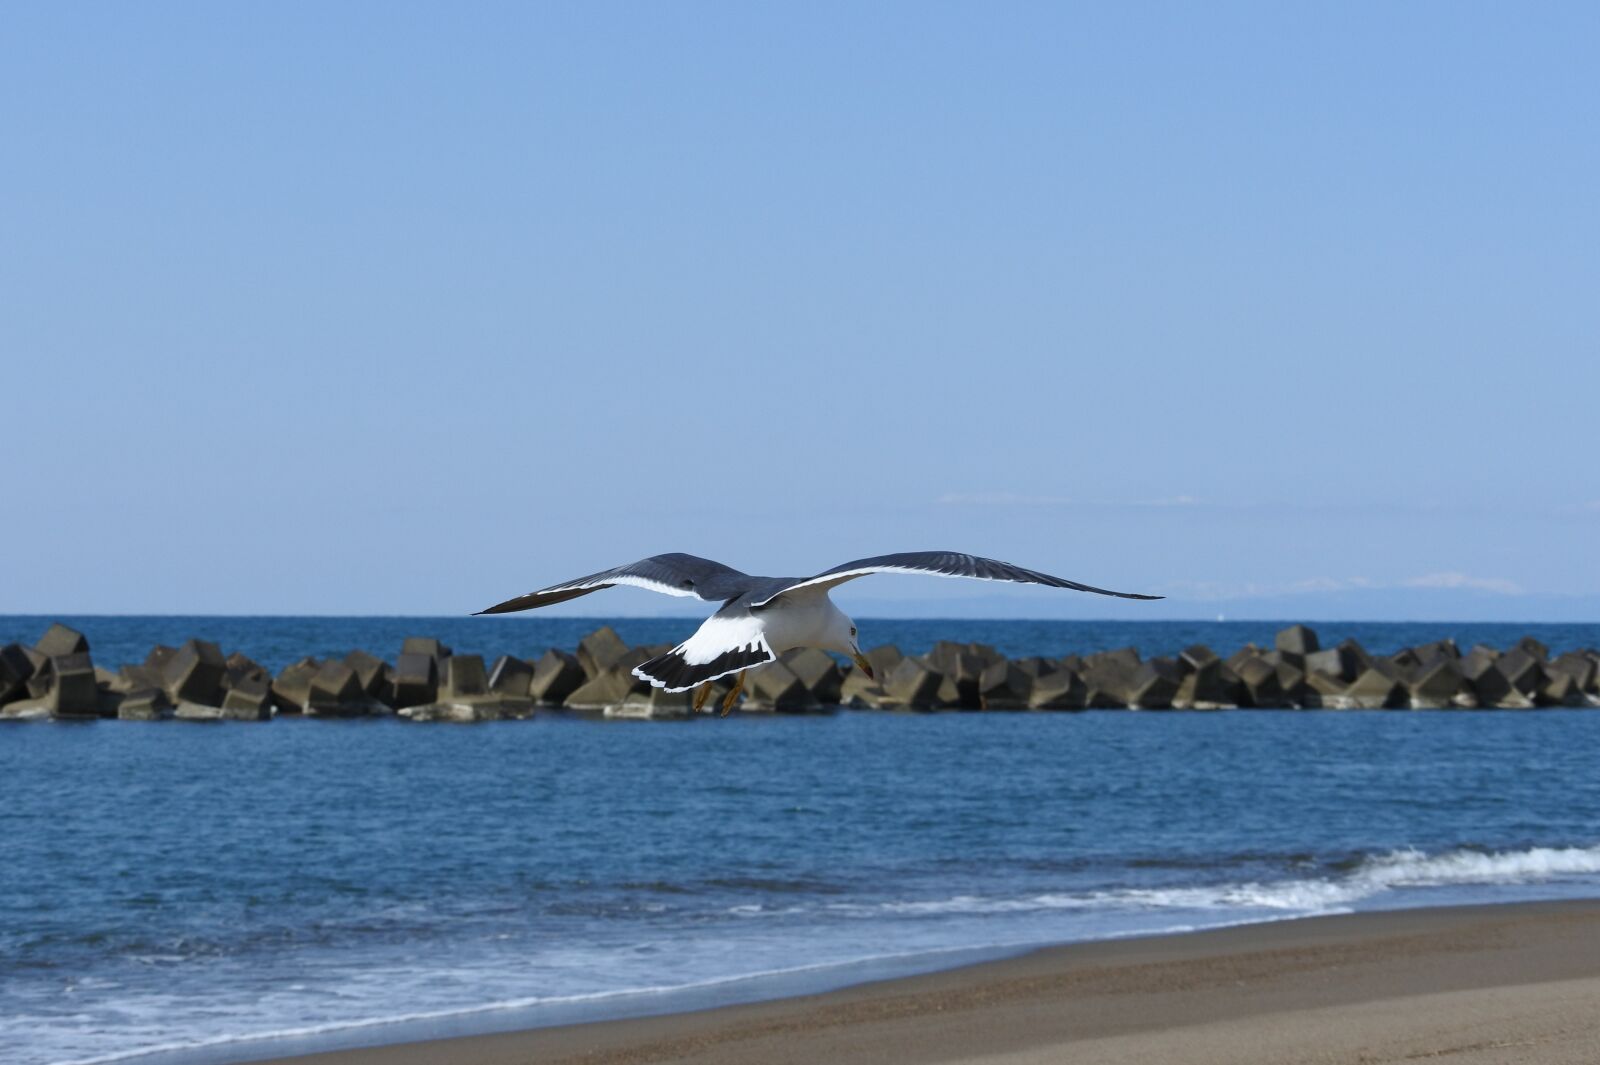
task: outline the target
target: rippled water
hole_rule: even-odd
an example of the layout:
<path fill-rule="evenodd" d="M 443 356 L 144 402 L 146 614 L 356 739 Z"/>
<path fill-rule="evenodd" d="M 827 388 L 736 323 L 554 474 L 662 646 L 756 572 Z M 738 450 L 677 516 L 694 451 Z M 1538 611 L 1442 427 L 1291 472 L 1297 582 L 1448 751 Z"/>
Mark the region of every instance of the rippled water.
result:
<path fill-rule="evenodd" d="M 625 640 L 635 644 L 677 642 L 692 633 L 700 621 L 692 618 L 550 618 L 535 613 L 493 617 L 387 618 L 335 617 L 28 616 L 0 615 L 0 642 L 34 642 L 53 619 L 65 622 L 88 635 L 96 663 L 113 668 L 124 662 L 141 662 L 155 643 L 175 645 L 195 635 L 218 642 L 225 653 L 240 649 L 274 671 L 305 655 L 329 658 L 360 647 L 392 661 L 405 636 L 436 636 L 459 653 L 506 654 L 537 657 L 550 645 L 572 649 L 585 634 L 611 623 Z M 1134 645 L 1143 655 L 1174 654 L 1193 643 L 1204 643 L 1225 655 L 1249 642 L 1271 647 L 1275 632 L 1291 622 L 985 620 L 891 619 L 859 619 L 863 648 L 896 643 L 904 653 L 925 653 L 939 639 L 984 642 L 1011 656 L 1079 654 Z M 1502 649 L 1531 634 L 1557 652 L 1583 647 L 1600 647 L 1600 624 L 1324 622 L 1314 625 L 1326 647 L 1353 636 L 1370 650 L 1383 653 L 1451 637 L 1464 649 L 1479 641 Z"/>
<path fill-rule="evenodd" d="M 547 718 L 468 727 L 414 726 L 395 721 L 299 721 L 217 727 L 109 722 L 0 728 L 0 1060 L 21 1064 L 108 1059 L 144 1049 L 204 1045 L 190 1060 L 216 1061 L 283 1050 L 285 1043 L 240 1041 L 276 1033 L 313 1033 L 318 1041 L 365 1041 L 664 1008 L 687 1001 L 674 988 L 727 999 L 816 987 L 1032 944 L 1385 906 L 1600 894 L 1600 794 L 1591 753 L 1600 746 L 1600 711 L 839 715 L 639 723 Z M 98 653 L 109 638 L 86 625 Z M 1035 637 L 1009 633 L 1014 651 Z"/>

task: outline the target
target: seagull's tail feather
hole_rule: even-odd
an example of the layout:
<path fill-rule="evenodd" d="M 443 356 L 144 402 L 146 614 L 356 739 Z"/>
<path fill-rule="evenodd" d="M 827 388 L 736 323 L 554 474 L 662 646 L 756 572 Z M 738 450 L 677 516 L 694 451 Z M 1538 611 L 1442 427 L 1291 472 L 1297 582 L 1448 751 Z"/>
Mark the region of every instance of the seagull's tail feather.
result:
<path fill-rule="evenodd" d="M 772 661 L 776 657 L 763 639 L 749 645 L 728 649 L 710 661 L 700 663 L 690 662 L 685 656 L 685 645 L 681 645 L 666 653 L 632 668 L 633 675 L 669 692 L 678 692 L 692 689 L 706 682 Z"/>

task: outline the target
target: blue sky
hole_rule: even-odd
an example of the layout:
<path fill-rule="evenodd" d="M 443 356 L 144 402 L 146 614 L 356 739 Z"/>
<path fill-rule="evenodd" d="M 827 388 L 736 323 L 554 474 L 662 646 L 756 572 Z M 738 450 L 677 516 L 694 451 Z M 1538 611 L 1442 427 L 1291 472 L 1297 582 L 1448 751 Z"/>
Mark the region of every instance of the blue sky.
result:
<path fill-rule="evenodd" d="M 1160 606 L 884 576 L 839 595 L 856 614 L 989 612 L 1005 616 L 1600 618 L 1600 490 L 1594 431 L 1600 408 L 1599 8 L 1586 4 L 1145 5 L 35 4 L 0 9 L 0 354 L 4 354 L 6 489 L 0 612 L 457 614 L 546 583 L 664 550 L 691 550 L 755 572 L 802 573 L 882 550 L 939 547 L 995 555 L 1085 581 L 1170 595 Z M 677 605 L 619 590 L 571 605 L 615 614 Z"/>

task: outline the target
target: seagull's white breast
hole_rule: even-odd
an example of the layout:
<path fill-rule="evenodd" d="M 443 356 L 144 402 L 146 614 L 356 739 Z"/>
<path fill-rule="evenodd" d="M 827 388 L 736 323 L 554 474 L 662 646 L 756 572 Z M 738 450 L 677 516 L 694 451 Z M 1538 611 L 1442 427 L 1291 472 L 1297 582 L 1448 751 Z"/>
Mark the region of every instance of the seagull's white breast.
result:
<path fill-rule="evenodd" d="M 778 654 L 797 647 L 815 647 L 837 650 L 839 629 L 848 632 L 849 621 L 828 598 L 824 590 L 815 593 L 786 595 L 774 600 L 770 606 L 758 612 L 768 644 Z"/>

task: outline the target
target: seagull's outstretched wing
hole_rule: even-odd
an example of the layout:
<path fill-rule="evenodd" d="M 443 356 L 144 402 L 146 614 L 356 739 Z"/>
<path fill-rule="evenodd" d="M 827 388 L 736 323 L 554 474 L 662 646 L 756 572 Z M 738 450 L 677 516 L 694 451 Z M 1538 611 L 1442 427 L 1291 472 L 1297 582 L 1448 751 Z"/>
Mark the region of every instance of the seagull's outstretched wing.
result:
<path fill-rule="evenodd" d="M 759 601 L 750 603 L 752 608 L 761 608 L 781 596 L 806 588 L 825 590 L 841 583 L 874 573 L 899 572 L 1006 582 L 1036 584 L 1131 599 L 1151 600 L 1165 597 L 1113 591 L 1067 580 L 999 561 L 962 553 L 929 551 L 888 554 L 849 562 L 811 577 L 800 579 Z"/>
<path fill-rule="evenodd" d="M 526 610 L 560 603 L 616 585 L 628 585 L 678 597 L 695 597 L 712 601 L 723 601 L 748 590 L 752 582 L 749 576 L 717 562 L 684 553 L 666 553 L 569 581 L 507 600 L 476 613 L 495 614 Z"/>

